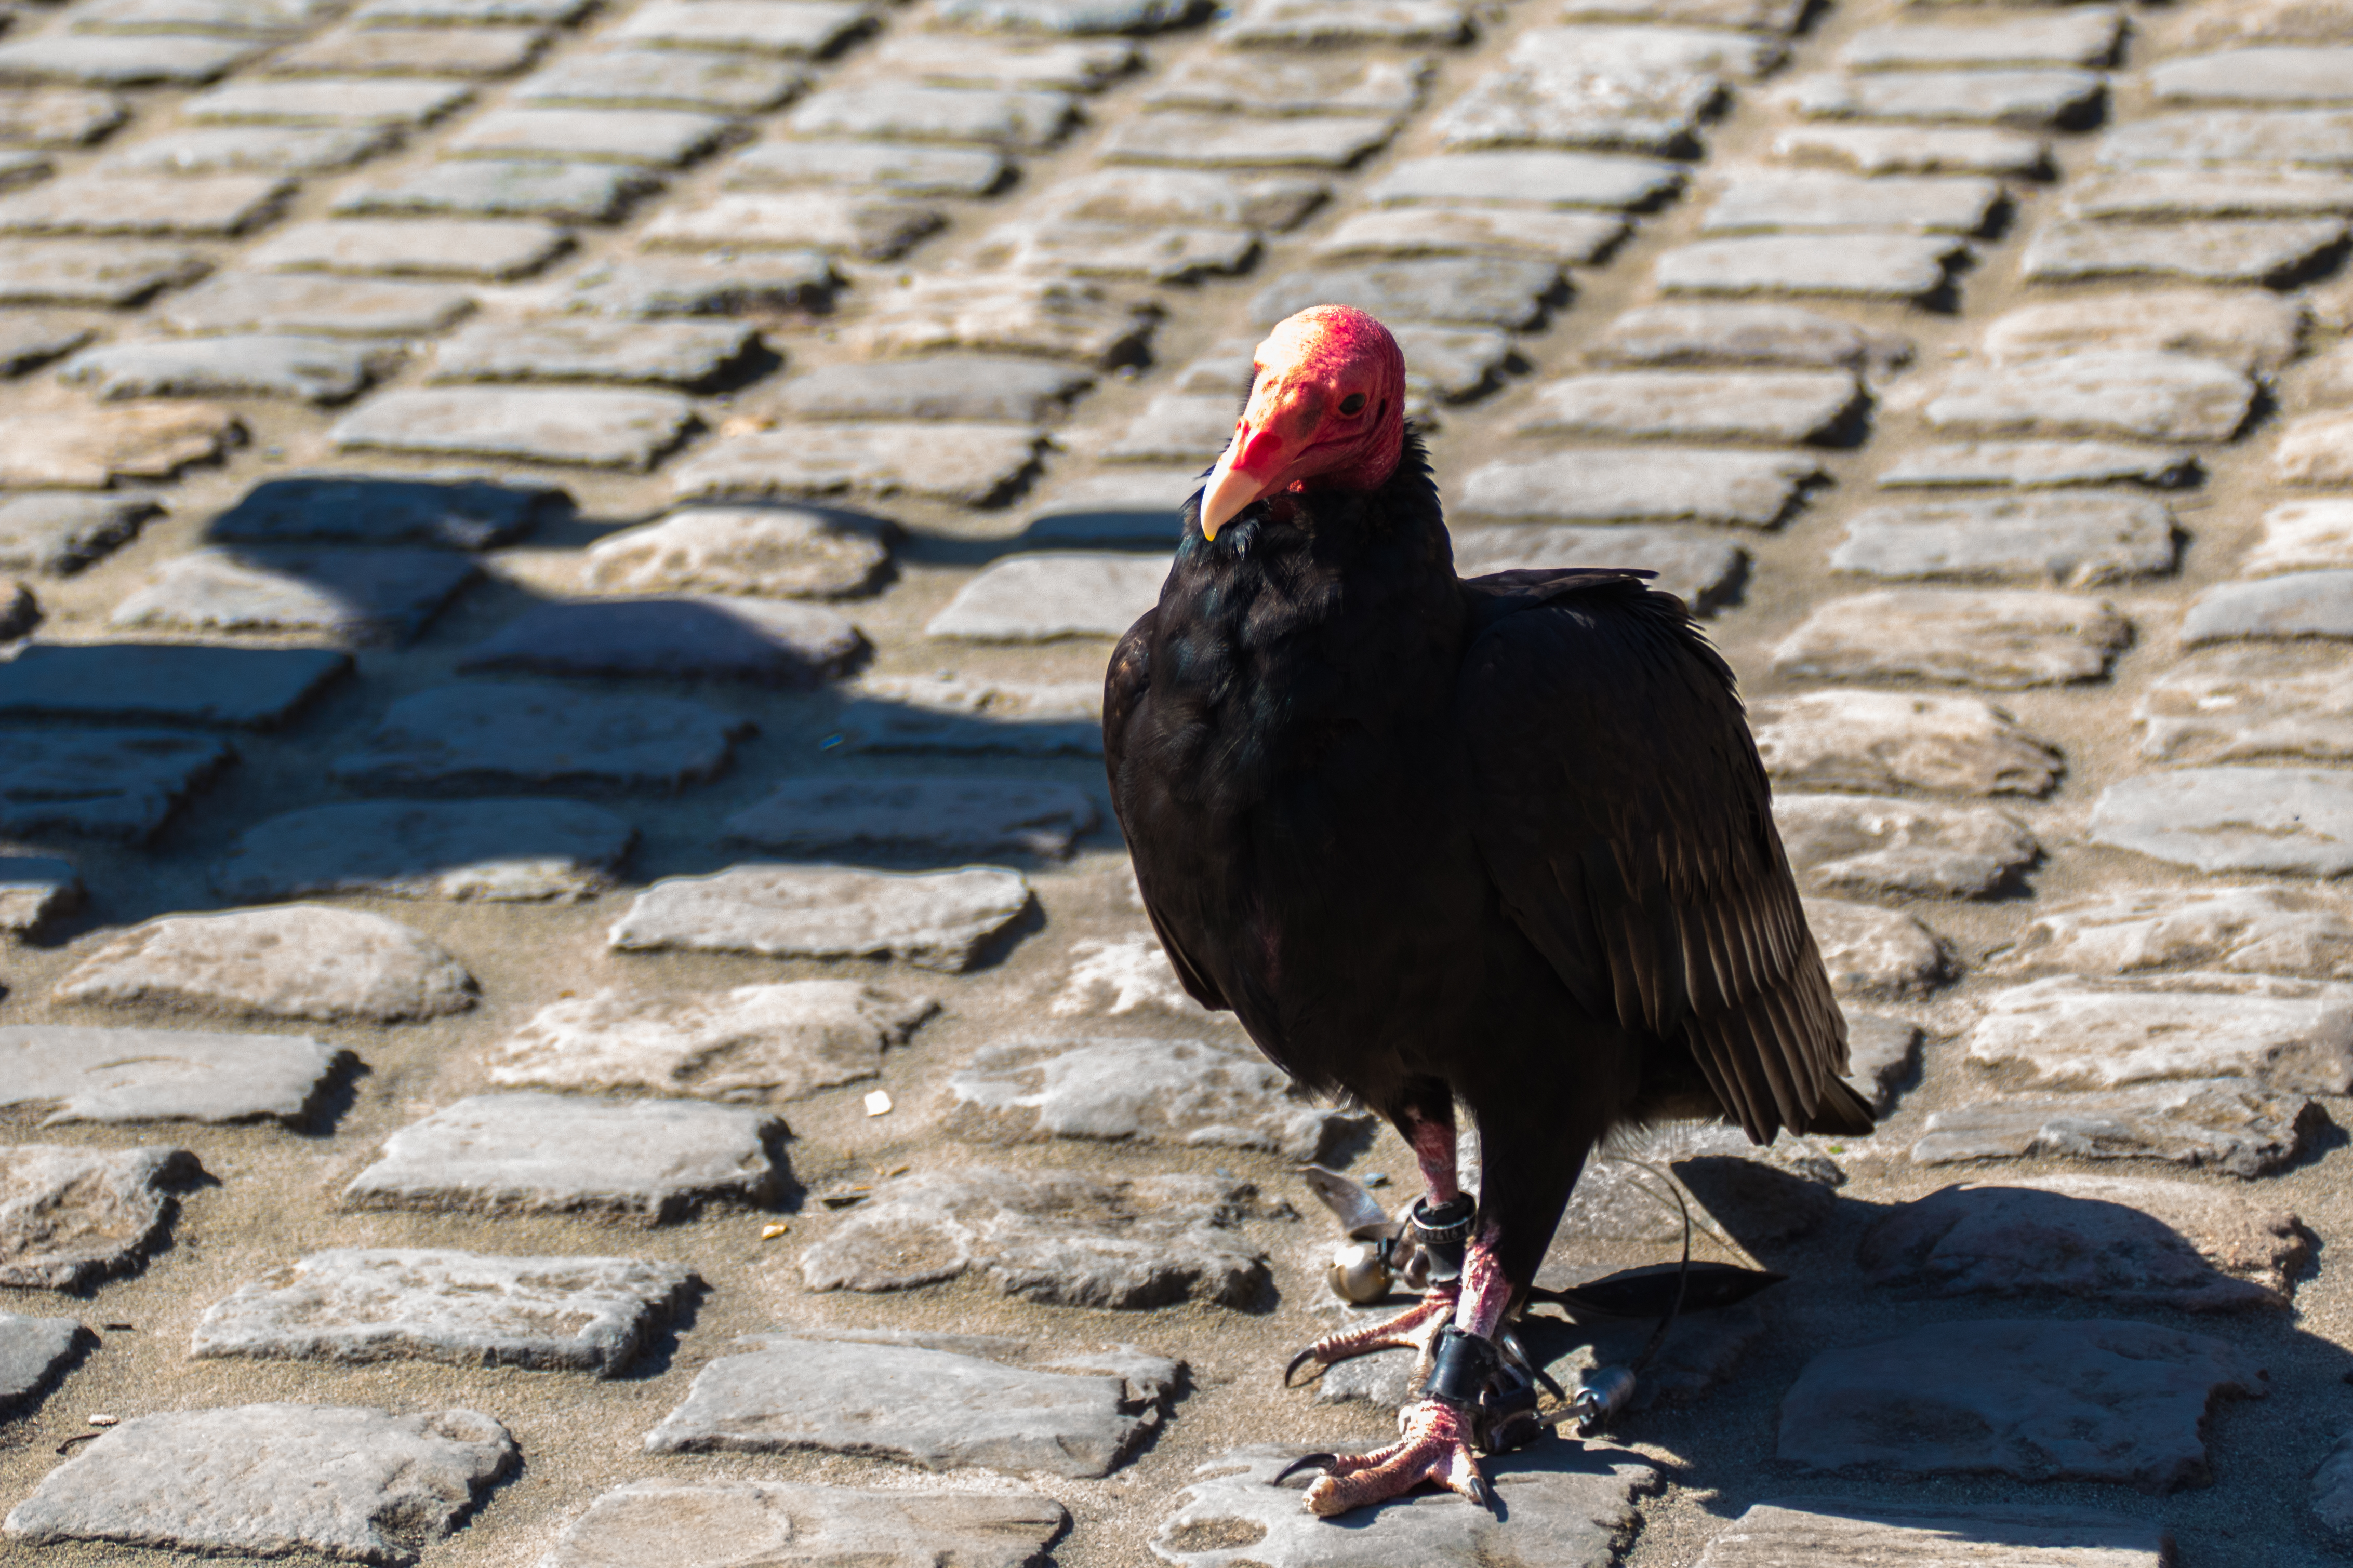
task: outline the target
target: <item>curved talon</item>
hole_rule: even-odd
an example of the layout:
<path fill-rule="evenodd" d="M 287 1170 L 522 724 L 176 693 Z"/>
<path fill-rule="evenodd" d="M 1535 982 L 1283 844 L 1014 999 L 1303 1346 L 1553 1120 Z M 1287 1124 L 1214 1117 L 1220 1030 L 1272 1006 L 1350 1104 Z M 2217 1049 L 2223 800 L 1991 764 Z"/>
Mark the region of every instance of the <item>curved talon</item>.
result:
<path fill-rule="evenodd" d="M 1269 1482 L 1271 1486 L 1279 1487 L 1293 1476 L 1310 1468 L 1328 1476 L 1338 1461 L 1336 1455 L 1326 1452 L 1318 1452 L 1303 1456 L 1290 1463 Z"/>
<path fill-rule="evenodd" d="M 1283 1371 L 1284 1386 L 1297 1386 L 1291 1382 L 1300 1367 L 1311 1360 L 1324 1366 L 1378 1350 L 1402 1348 L 1416 1350 L 1421 1356 L 1421 1371 L 1426 1372 L 1437 1336 L 1451 1321 L 1457 1305 L 1457 1292 L 1451 1289 L 1430 1291 L 1418 1304 L 1394 1318 L 1374 1325 L 1325 1336 L 1296 1354 Z"/>
<path fill-rule="evenodd" d="M 1282 1383 L 1285 1387 L 1295 1386 L 1292 1380 L 1302 1364 L 1317 1358 L 1317 1346 L 1312 1345 L 1294 1355 L 1282 1373 Z"/>
<path fill-rule="evenodd" d="M 1402 1423 L 1404 1435 L 1398 1442 L 1363 1455 L 1336 1455 L 1328 1469 L 1304 1493 L 1304 1507 L 1320 1517 L 1330 1517 L 1361 1506 L 1399 1497 L 1425 1481 L 1435 1483 L 1483 1508 L 1493 1509 L 1495 1500 L 1471 1451 L 1463 1412 L 1449 1403 L 1426 1399 L 1408 1408 Z"/>

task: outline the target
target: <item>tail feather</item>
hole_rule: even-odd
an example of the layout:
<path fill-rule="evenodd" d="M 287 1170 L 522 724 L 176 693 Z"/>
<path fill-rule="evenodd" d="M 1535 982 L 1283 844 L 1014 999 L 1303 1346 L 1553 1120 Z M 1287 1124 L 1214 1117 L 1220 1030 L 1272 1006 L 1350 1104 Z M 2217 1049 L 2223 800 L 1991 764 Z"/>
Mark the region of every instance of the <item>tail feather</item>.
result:
<path fill-rule="evenodd" d="M 1820 1101 L 1802 1127 L 1792 1129 L 1808 1133 L 1864 1137 L 1875 1131 L 1875 1116 L 1870 1106 L 1847 1081 L 1831 1077 L 1824 1081 Z"/>

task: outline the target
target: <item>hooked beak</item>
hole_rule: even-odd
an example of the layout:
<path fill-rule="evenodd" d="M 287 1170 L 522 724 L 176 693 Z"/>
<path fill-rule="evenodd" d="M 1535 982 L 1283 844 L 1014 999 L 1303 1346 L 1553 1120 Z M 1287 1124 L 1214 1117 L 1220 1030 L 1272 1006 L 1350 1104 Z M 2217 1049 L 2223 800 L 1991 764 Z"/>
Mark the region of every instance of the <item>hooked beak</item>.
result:
<path fill-rule="evenodd" d="M 1254 430 L 1247 414 L 1206 482 L 1200 508 L 1200 522 L 1204 538 L 1212 541 L 1226 522 L 1272 488 L 1283 467 L 1288 454 L 1286 443 L 1272 430 L 1261 426 Z"/>

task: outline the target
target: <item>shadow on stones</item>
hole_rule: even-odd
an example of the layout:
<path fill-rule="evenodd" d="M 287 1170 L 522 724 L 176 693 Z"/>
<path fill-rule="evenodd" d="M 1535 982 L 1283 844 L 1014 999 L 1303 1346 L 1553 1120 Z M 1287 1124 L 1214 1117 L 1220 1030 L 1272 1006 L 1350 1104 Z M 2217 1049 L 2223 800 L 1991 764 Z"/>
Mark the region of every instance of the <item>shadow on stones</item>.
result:
<path fill-rule="evenodd" d="M 357 1100 L 360 1080 L 374 1071 L 356 1053 L 346 1051 L 340 1056 L 309 1104 L 304 1121 L 289 1129 L 305 1137 L 322 1140 L 332 1136 L 343 1118 L 350 1112 Z"/>
<path fill-rule="evenodd" d="M 625 1366 L 607 1380 L 617 1384 L 650 1382 L 666 1374 L 672 1367 L 683 1335 L 692 1331 L 702 1302 L 711 1293 L 711 1286 L 698 1274 L 694 1274 L 666 1311 L 655 1317 L 645 1338 Z"/>

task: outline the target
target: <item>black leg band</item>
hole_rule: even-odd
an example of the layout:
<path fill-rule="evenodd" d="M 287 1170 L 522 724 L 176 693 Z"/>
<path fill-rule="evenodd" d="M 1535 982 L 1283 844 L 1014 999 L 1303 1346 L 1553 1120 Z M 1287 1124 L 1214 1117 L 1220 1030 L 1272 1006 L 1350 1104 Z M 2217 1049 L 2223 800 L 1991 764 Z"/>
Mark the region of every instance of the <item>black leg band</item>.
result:
<path fill-rule="evenodd" d="M 1430 1260 L 1430 1281 L 1435 1284 L 1451 1283 L 1461 1278 L 1467 1244 L 1477 1208 L 1474 1200 L 1462 1194 L 1444 1205 L 1431 1207 L 1427 1197 L 1418 1200 L 1411 1213 L 1411 1224 L 1418 1245 Z"/>
<path fill-rule="evenodd" d="M 1476 1404 L 1501 1364 L 1499 1353 L 1491 1341 L 1448 1324 L 1440 1333 L 1432 1371 L 1422 1391 L 1423 1396 L 1465 1408 Z"/>

